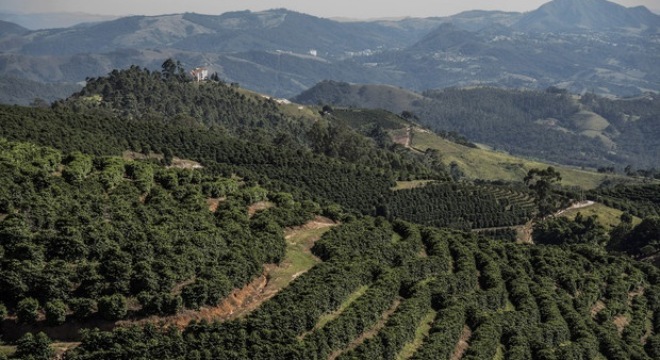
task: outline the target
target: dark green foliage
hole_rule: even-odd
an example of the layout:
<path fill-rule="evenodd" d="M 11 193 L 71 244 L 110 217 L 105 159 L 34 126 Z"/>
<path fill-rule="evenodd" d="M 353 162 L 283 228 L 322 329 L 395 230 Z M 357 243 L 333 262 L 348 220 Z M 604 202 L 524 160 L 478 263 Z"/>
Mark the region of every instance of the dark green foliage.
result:
<path fill-rule="evenodd" d="M 235 287 L 241 287 L 262 272 L 263 263 L 280 263 L 286 253 L 282 227 L 301 225 L 311 219 L 313 206 L 304 207 L 284 192 L 276 196 L 282 206 L 262 212 L 250 219 L 246 210 L 249 203 L 268 199 L 268 191 L 258 186 L 243 189 L 235 180 L 223 179 L 197 171 L 161 168 L 145 162 L 126 161 L 113 157 L 94 157 L 77 153 L 64 157 L 50 149 L 0 140 L 0 153 L 0 201 L 2 205 L 0 227 L 3 257 L 0 265 L 1 301 L 12 311 L 21 307 L 23 321 L 34 321 L 40 303 L 45 304 L 48 321 L 54 325 L 62 322 L 62 304 L 68 304 L 77 319 L 87 319 L 95 310 L 95 300 L 103 317 L 114 320 L 126 317 L 125 297 L 139 297 L 143 314 L 174 314 L 185 304 L 190 307 L 215 305 Z M 205 197 L 210 195 L 222 195 L 227 198 L 215 214 L 209 211 Z M 171 293 L 175 285 L 190 279 L 197 279 L 183 289 L 181 296 Z M 57 165 L 64 158 L 67 165 Z M 61 178 L 56 171 L 63 168 Z"/>
<path fill-rule="evenodd" d="M 53 301 L 47 302 L 44 308 L 47 323 L 52 326 L 62 325 L 66 320 L 67 308 L 66 304 L 60 300 L 55 300 Z"/>
<path fill-rule="evenodd" d="M 641 223 L 633 228 L 631 219 L 622 216 L 622 222 L 610 232 L 611 240 L 608 245 L 608 249 L 627 253 L 634 256 L 643 257 L 647 257 L 652 256 L 660 251 L 660 217 L 655 216 L 643 219 Z"/>
<path fill-rule="evenodd" d="M 536 195 L 536 200 L 539 211 L 539 216 L 543 217 L 549 215 L 554 212 L 557 208 L 553 201 L 552 190 L 555 184 L 561 181 L 561 175 L 553 167 L 549 167 L 546 169 L 531 169 L 525 177 L 524 180 L 525 184 L 529 186 L 530 190 L 534 191 Z"/>
<path fill-rule="evenodd" d="M 180 335 L 170 330 L 136 329 L 116 331 L 112 333 L 88 333 L 82 345 L 69 354 L 74 359 L 90 359 L 102 353 L 121 357 L 132 356 L 152 357 L 162 353 L 160 349 L 172 349 L 165 358 L 194 357 L 242 359 L 253 358 L 271 359 L 286 358 L 303 359 L 324 358 L 339 350 L 342 358 L 393 358 L 412 337 L 420 320 L 432 308 L 439 312 L 428 336 L 414 355 L 414 359 L 445 359 L 450 356 L 466 325 L 473 331 L 465 357 L 474 359 L 491 358 L 501 349 L 507 359 L 590 359 L 602 354 L 610 358 L 652 359 L 657 341 L 652 335 L 643 347 L 640 341 L 646 330 L 643 320 L 658 309 L 660 291 L 651 285 L 658 269 L 623 258 L 608 255 L 601 249 L 584 245 L 561 248 L 539 245 L 532 247 L 489 241 L 474 235 L 428 228 L 418 230 L 414 225 L 398 222 L 392 224 L 381 219 L 367 219 L 346 224 L 326 234 L 314 251 L 326 259 L 244 319 L 217 324 L 193 323 Z M 320 315 L 334 311 L 350 294 L 365 284 L 369 288 L 325 326 L 313 329 Z M 370 329 L 398 299 L 399 304 L 377 333 L 350 352 L 345 351 L 348 344 Z M 611 321 L 618 314 L 630 314 L 631 321 L 620 337 Z M 608 306 L 593 319 L 591 312 L 598 299 Z M 388 248 L 399 249 L 399 258 L 392 262 Z M 643 287 L 647 289 L 629 301 L 630 292 Z M 426 249 L 426 258 L 418 259 L 421 245 Z M 427 268 L 426 260 L 444 265 Z"/>
<path fill-rule="evenodd" d="M 364 97 L 361 90 L 366 86 L 330 81 L 325 81 L 299 95 L 295 100 L 308 104 L 327 103 L 338 106 L 381 108 L 397 113 L 404 110 L 417 117 L 416 121 L 440 133 L 452 132 L 464 135 L 470 140 L 525 157 L 539 158 L 558 163 L 579 166 L 610 167 L 614 164 L 621 170 L 630 163 L 643 168 L 657 167 L 660 149 L 657 141 L 659 130 L 657 119 L 660 108 L 660 100 L 654 96 L 641 96 L 636 98 L 612 99 L 586 93 L 579 98 L 565 91 L 542 91 L 516 90 L 488 87 L 463 88 L 457 87 L 438 90 L 428 90 L 419 95 L 400 89 L 385 88 Z M 616 152 L 612 152 L 610 144 L 599 139 L 585 136 L 583 131 L 592 129 L 590 112 L 602 116 L 608 123 L 602 134 L 617 145 Z M 444 78 L 454 76 L 450 73 L 437 71 L 437 65 L 430 66 L 425 62 L 434 60 L 415 57 L 409 60 L 415 64 L 415 72 L 429 78 L 440 76 Z M 460 31 L 448 25 L 448 29 L 438 29 L 435 34 L 438 39 L 446 39 Z M 465 49 L 464 44 L 472 40 L 460 39 L 455 49 Z M 393 61 L 389 56 L 385 55 L 376 62 Z M 487 41 L 491 46 L 492 34 L 486 30 L 482 36 L 490 36 Z M 502 50 L 498 57 L 510 54 L 509 50 Z M 538 42 L 548 47 L 547 39 Z M 521 88 L 518 84 L 508 88 Z M 550 52 L 543 51 L 544 58 Z"/>
<path fill-rule="evenodd" d="M 421 320 L 429 311 L 431 307 L 431 301 L 429 288 L 421 287 L 416 289 L 409 299 L 404 299 L 393 314 L 389 317 L 385 326 L 375 337 L 368 339 L 354 350 L 346 353 L 339 357 L 339 359 L 395 359 L 398 353 L 408 341 L 412 341 L 415 335 L 415 331 Z"/>
<path fill-rule="evenodd" d="M 36 299 L 32 298 L 23 298 L 16 306 L 16 314 L 20 322 L 27 323 L 31 323 L 37 321 L 39 307 L 39 303 Z"/>
<path fill-rule="evenodd" d="M 35 335 L 31 333 L 26 333 L 17 343 L 17 348 L 14 357 L 19 359 L 42 360 L 49 360 L 53 358 L 54 352 L 50 346 L 51 342 L 47 335 L 42 332 L 40 332 Z"/>
<path fill-rule="evenodd" d="M 372 326 L 392 304 L 399 291 L 400 285 L 400 277 L 394 272 L 388 272 L 383 275 L 359 298 L 346 309 L 341 316 L 328 323 L 322 328 L 305 337 L 300 347 L 302 351 L 308 352 L 310 356 L 327 357 L 331 352 L 345 348 L 350 342 Z"/>
<path fill-rule="evenodd" d="M 535 214 L 534 205 L 528 194 L 504 187 L 485 185 L 472 185 L 452 183 L 441 183 L 439 184 L 430 184 L 422 188 L 395 191 L 386 201 L 383 212 L 392 218 L 399 218 L 426 225 L 441 227 L 451 227 L 463 229 L 469 229 L 490 228 L 512 226 L 526 223 Z"/>
<path fill-rule="evenodd" d="M 105 319 L 111 321 L 119 320 L 124 318 L 127 314 L 127 303 L 126 299 L 123 295 L 119 294 L 114 295 L 101 297 L 98 301 L 98 307 L 99 315 Z"/>
<path fill-rule="evenodd" d="M 656 184 L 650 184 L 648 185 L 628 185 L 626 186 L 620 185 L 610 188 L 604 188 L 591 191 L 588 195 L 589 200 L 593 200 L 629 213 L 629 214 L 643 218 L 651 216 L 660 216 L 660 185 Z"/>
<path fill-rule="evenodd" d="M 660 217 L 650 217 L 644 219 L 640 224 L 634 227 L 622 245 L 621 250 L 622 250 L 634 253 L 638 252 L 644 255 L 650 255 L 660 251 Z"/>
<path fill-rule="evenodd" d="M 317 241 L 311 251 L 322 261 L 243 318 L 220 323 L 194 322 L 182 330 L 152 325 L 117 329 L 111 332 L 84 331 L 82 344 L 66 354 L 69 359 L 305 359 L 324 358 L 339 350 L 347 358 L 395 358 L 431 309 L 439 312 L 430 332 L 415 358 L 446 358 L 466 325 L 472 332 L 467 359 L 493 358 L 499 350 L 512 359 L 594 358 L 600 352 L 608 358 L 646 358 L 655 353 L 653 336 L 642 346 L 648 317 L 655 332 L 660 326 L 659 272 L 654 266 L 607 254 L 603 247 L 592 245 L 599 228 L 581 217 L 576 228 L 555 237 L 569 246 L 524 246 L 492 240 L 481 235 L 429 228 L 402 221 L 466 228 L 490 228 L 524 223 L 536 213 L 528 190 L 502 186 L 440 183 L 409 191 L 390 193 L 394 178 L 446 178 L 417 156 L 369 141 L 328 115 L 313 123 L 284 117 L 270 101 L 253 98 L 221 84 L 195 84 L 187 82 L 175 63 L 169 63 L 161 75 L 134 68 L 95 80 L 77 97 L 48 110 L 0 107 L 1 133 L 66 149 L 66 154 L 28 144 L 0 141 L 0 300 L 12 313 L 24 308 L 36 314 L 43 303 L 48 313 L 68 306 L 79 320 L 98 315 L 112 321 L 128 317 L 174 314 L 184 306 L 194 308 L 217 304 L 235 288 L 240 288 L 262 272 L 264 263 L 282 263 L 286 249 L 283 228 L 302 225 L 323 210 L 344 222 Z M 200 161 L 206 169 L 192 171 L 158 166 L 159 160 L 126 161 L 116 157 L 128 149 L 146 154 L 163 153 L 165 163 L 175 160 L 174 155 Z M 351 352 L 346 347 L 382 320 L 383 327 Z M 249 216 L 247 206 L 259 201 L 272 201 L 276 206 Z M 631 321 L 620 337 L 611 320 L 624 313 Z M 337 310 L 357 289 L 367 290 L 342 310 Z M 142 82 L 168 101 L 150 100 Z M 216 212 L 209 211 L 207 199 L 221 199 Z M 320 327 L 319 318 L 333 312 L 333 320 Z M 592 316 L 597 300 L 607 307 Z"/>
<path fill-rule="evenodd" d="M 453 353 L 459 338 L 465 326 L 465 311 L 462 304 L 454 304 L 438 312 L 435 319 L 427 340 L 423 345 L 415 354 L 413 359 L 417 360 L 430 359 L 441 359 L 445 360 L 450 358 Z"/>
<path fill-rule="evenodd" d="M 283 146 L 276 140 L 261 136 L 255 141 L 246 140 L 247 135 L 240 139 L 229 136 L 219 127 L 205 129 L 176 120 L 166 123 L 159 120 L 149 119 L 128 122 L 123 119 L 97 114 L 93 116 L 76 114 L 61 109 L 57 111 L 4 107 L 0 107 L 0 134 L 14 140 L 27 140 L 69 151 L 80 151 L 91 154 L 118 155 L 128 149 L 139 149 L 139 144 L 149 144 L 150 149 L 172 149 L 177 156 L 202 161 L 215 174 L 227 174 L 235 173 L 259 182 L 273 190 L 293 193 L 297 200 L 307 199 L 327 204 L 338 203 L 347 209 L 372 214 L 376 213 L 376 205 L 394 184 L 395 175 L 406 178 L 443 176 L 426 168 L 422 161 L 405 152 L 400 154 L 367 146 L 360 148 L 364 155 L 353 162 L 316 155 L 300 145 Z M 75 162 L 66 167 L 66 178 L 73 182 L 84 178 L 88 163 L 74 154 L 70 159 Z M 332 132 L 333 136 L 353 136 L 348 129 Z M 130 178 L 137 176 L 131 171 L 126 171 Z M 144 183 L 138 181 L 138 186 L 144 191 Z"/>
<path fill-rule="evenodd" d="M 97 310 L 95 301 L 91 299 L 83 298 L 78 298 L 71 300 L 69 306 L 73 312 L 73 316 L 79 320 L 84 320 L 90 317 Z"/>
<path fill-rule="evenodd" d="M 578 213 L 575 219 L 571 220 L 565 217 L 561 217 L 551 218 L 536 224 L 533 233 L 534 242 L 541 244 L 555 245 L 570 244 L 583 244 L 602 245 L 606 244 L 608 240 L 607 233 L 604 227 L 597 222 L 597 216 L 585 217 Z"/>

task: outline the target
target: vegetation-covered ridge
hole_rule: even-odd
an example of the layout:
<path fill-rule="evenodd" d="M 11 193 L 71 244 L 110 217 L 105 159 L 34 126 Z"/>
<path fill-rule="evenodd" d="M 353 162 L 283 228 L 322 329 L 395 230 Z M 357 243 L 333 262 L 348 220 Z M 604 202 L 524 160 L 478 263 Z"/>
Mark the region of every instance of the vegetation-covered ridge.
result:
<path fill-rule="evenodd" d="M 381 108 L 397 113 L 405 111 L 417 116 L 421 124 L 437 131 L 453 131 L 468 137 L 472 141 L 520 155 L 568 165 L 599 167 L 613 167 L 621 172 L 628 165 L 639 168 L 651 168 L 657 165 L 657 160 L 660 156 L 657 139 L 660 130 L 656 120 L 660 111 L 660 99 L 653 95 L 627 99 L 609 99 L 587 93 L 581 96 L 572 95 L 563 90 L 552 87 L 542 91 L 500 89 L 491 87 L 449 88 L 441 90 L 428 90 L 418 95 L 402 89 L 387 87 L 375 92 L 372 86 L 325 81 L 301 94 L 293 100 L 306 104 L 322 103 L 334 106 Z"/>
<path fill-rule="evenodd" d="M 188 79 L 175 64 L 173 69 L 166 62 L 162 72 L 152 72 L 136 67 L 110 73 L 108 77 L 90 80 L 90 84 L 80 93 L 65 101 L 56 103 L 52 109 L 32 109 L 16 107 L 2 107 L 2 126 L 0 134 L 11 140 L 30 141 L 68 151 L 79 151 L 97 155 L 119 154 L 127 149 L 144 152 L 153 151 L 164 154 L 167 159 L 174 155 L 202 162 L 215 172 L 228 174 L 235 172 L 286 190 L 301 198 L 305 197 L 327 203 L 338 203 L 348 209 L 369 213 L 379 197 L 398 179 L 445 179 L 444 169 L 437 164 L 427 164 L 423 156 L 404 149 L 376 143 L 342 124 L 305 111 L 303 115 L 291 114 L 271 100 L 213 81 L 199 84 Z"/>

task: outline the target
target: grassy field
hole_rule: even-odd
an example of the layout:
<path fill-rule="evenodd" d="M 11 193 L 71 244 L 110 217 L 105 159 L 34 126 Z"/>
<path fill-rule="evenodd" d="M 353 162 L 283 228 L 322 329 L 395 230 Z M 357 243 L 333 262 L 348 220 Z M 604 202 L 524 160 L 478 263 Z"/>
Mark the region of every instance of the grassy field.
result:
<path fill-rule="evenodd" d="M 392 190 L 402 190 L 411 189 L 415 188 L 422 187 L 434 181 L 432 180 L 417 180 L 413 181 L 398 181 L 396 187 L 392 188 Z"/>
<path fill-rule="evenodd" d="M 75 342 L 55 342 L 51 344 L 51 347 L 55 352 L 56 357 L 61 355 L 68 350 L 74 347 L 79 345 L 81 343 Z M 0 353 L 8 357 L 14 355 L 16 351 L 16 346 L 4 345 L 0 345 Z"/>
<path fill-rule="evenodd" d="M 593 215 L 597 216 L 600 223 L 605 226 L 607 230 L 618 225 L 620 221 L 620 217 L 623 212 L 617 209 L 611 208 L 599 203 L 586 208 L 569 210 L 562 214 L 562 216 L 572 219 L 579 213 L 586 217 L 589 217 Z M 641 223 L 641 219 L 633 216 L 633 224 L 636 225 Z"/>
<path fill-rule="evenodd" d="M 0 345 L 0 354 L 4 355 L 8 357 L 12 355 L 16 352 L 16 348 L 15 346 L 5 345 Z"/>
<path fill-rule="evenodd" d="M 475 179 L 521 181 L 531 168 L 547 168 L 550 164 L 515 157 L 504 153 L 480 149 L 469 148 L 446 140 L 432 133 L 415 131 L 412 141 L 412 146 L 420 151 L 424 151 L 429 148 L 439 150 L 442 155 L 442 162 L 447 165 L 456 162 L 467 178 Z M 579 186 L 585 189 L 595 188 L 607 178 L 618 177 L 614 175 L 607 175 L 565 166 L 552 165 L 562 174 L 562 185 Z"/>
<path fill-rule="evenodd" d="M 286 286 L 299 275 L 307 271 L 321 261 L 309 252 L 314 242 L 331 229 L 331 225 L 323 227 L 316 227 L 299 229 L 293 231 L 287 235 L 287 243 L 286 254 L 281 266 L 274 269 L 269 275 L 269 286 L 279 290 Z"/>

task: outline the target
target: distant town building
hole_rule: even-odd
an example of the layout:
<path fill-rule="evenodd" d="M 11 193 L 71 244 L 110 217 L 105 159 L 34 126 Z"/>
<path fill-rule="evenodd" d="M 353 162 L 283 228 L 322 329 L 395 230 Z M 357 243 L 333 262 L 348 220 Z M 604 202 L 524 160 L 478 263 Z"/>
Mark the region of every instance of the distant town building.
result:
<path fill-rule="evenodd" d="M 198 67 L 191 71 L 191 74 L 195 80 L 199 82 L 202 81 L 206 80 L 208 77 L 208 71 L 209 70 L 204 67 Z"/>

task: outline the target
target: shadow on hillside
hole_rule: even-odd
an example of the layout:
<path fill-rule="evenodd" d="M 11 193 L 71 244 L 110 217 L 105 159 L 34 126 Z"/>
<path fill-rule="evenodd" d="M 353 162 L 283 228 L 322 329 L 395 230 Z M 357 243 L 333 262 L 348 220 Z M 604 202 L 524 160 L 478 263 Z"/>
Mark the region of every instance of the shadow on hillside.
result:
<path fill-rule="evenodd" d="M 57 326 L 49 326 L 44 319 L 31 324 L 26 324 L 18 323 L 16 318 L 8 318 L 0 323 L 0 333 L 3 341 L 12 342 L 18 340 L 25 334 L 29 332 L 35 334 L 40 332 L 44 332 L 52 339 L 57 341 L 70 342 L 80 341 L 81 337 L 80 330 L 97 328 L 106 331 L 111 330 L 117 326 L 116 322 L 105 320 L 99 317 L 94 317 L 84 321 L 81 321 L 68 317 L 65 324 Z"/>

